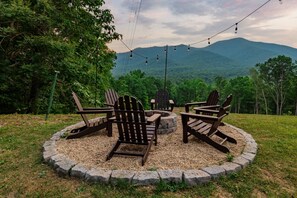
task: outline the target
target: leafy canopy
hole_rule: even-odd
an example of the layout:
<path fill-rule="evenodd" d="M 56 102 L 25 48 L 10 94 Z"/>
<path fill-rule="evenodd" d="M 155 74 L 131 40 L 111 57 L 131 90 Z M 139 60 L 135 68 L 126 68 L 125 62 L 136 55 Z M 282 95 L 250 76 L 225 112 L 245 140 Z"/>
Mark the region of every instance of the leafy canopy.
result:
<path fill-rule="evenodd" d="M 109 10 L 102 8 L 104 0 L 37 0 L 1 0 L 0 5 L 0 76 L 1 106 L 5 107 L 0 113 L 23 112 L 29 112 L 38 113 L 43 112 L 46 107 L 50 88 L 55 70 L 61 71 L 58 77 L 59 80 L 54 107 L 67 109 L 71 104 L 68 97 L 71 89 L 78 91 L 84 90 L 85 94 L 90 93 L 95 86 L 96 78 L 100 78 L 102 84 L 111 76 L 110 71 L 114 65 L 113 61 L 115 57 L 115 53 L 109 50 L 105 43 L 121 37 L 115 30 L 113 23 L 113 17 Z"/>

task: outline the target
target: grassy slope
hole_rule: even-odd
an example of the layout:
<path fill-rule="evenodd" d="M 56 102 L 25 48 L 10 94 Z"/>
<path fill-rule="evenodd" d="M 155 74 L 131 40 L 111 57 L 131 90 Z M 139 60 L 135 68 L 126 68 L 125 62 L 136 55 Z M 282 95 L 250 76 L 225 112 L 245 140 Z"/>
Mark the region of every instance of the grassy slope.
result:
<path fill-rule="evenodd" d="M 0 197 L 103 197 L 205 197 L 209 196 L 214 197 L 287 197 L 297 197 L 297 117 L 291 116 L 276 116 L 231 114 L 226 119 L 227 122 L 243 129 L 252 134 L 259 146 L 259 150 L 254 163 L 238 173 L 210 183 L 206 185 L 189 188 L 181 184 L 173 185 L 165 185 L 161 183 L 155 187 L 134 187 L 124 183 L 116 187 L 107 185 L 89 184 L 78 180 L 58 177 L 51 168 L 42 163 L 41 152 L 43 142 L 50 138 L 52 134 L 66 126 L 81 121 L 79 115 L 50 115 L 49 121 L 44 121 L 44 116 L 37 115 L 0 115 Z"/>

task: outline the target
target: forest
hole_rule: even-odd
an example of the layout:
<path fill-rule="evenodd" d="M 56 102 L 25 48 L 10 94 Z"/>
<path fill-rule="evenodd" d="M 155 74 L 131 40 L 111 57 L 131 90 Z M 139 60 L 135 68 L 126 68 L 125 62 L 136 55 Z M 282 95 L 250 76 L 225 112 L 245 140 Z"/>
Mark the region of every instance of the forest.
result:
<path fill-rule="evenodd" d="M 51 113 L 71 113 L 76 110 L 71 97 L 71 91 L 75 91 L 86 105 L 93 106 L 104 106 L 104 93 L 107 88 L 114 88 L 120 95 L 127 94 L 132 95 L 141 100 L 145 107 L 149 109 L 149 100 L 154 97 L 157 90 L 164 87 L 164 80 L 153 76 L 149 76 L 140 70 L 135 70 L 117 78 L 113 77 L 111 71 L 115 64 L 116 53 L 107 48 L 107 43 L 117 39 L 121 39 L 121 35 L 117 33 L 110 10 L 101 8 L 105 1 L 99 0 L 90 1 L 84 0 L 80 1 L 74 0 L 70 2 L 65 0 L 41 1 L 18 1 L 2 0 L 0 4 L 0 105 L 0 114 L 19 113 L 43 114 L 47 112 L 51 90 L 57 73 L 57 83 L 55 87 Z M 280 54 L 254 66 L 248 76 L 240 76 L 233 78 L 218 76 L 211 82 L 206 82 L 201 79 L 181 79 L 177 81 L 166 80 L 166 87 L 177 106 L 181 107 L 188 102 L 205 100 L 211 90 L 216 89 L 220 92 L 221 103 L 229 94 L 233 94 L 232 112 L 239 113 L 284 114 L 297 115 L 297 84 L 296 63 L 289 57 Z"/>

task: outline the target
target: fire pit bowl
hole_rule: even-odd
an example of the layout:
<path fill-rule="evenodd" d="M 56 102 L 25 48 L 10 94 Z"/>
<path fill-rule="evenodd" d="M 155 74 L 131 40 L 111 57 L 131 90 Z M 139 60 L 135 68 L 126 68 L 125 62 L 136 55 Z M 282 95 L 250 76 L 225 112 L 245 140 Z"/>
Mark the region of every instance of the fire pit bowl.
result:
<path fill-rule="evenodd" d="M 161 114 L 161 119 L 159 127 L 157 131 L 158 134 L 166 134 L 171 133 L 176 131 L 177 127 L 177 116 L 175 113 L 166 111 L 156 110 L 149 110 L 145 112 L 147 116 L 151 116 L 156 113 Z"/>

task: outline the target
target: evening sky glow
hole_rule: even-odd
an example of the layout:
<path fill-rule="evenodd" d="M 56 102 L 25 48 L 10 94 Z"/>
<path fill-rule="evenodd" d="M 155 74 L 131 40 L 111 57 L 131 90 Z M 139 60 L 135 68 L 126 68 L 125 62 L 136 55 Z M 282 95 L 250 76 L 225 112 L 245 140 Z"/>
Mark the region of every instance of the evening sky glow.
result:
<path fill-rule="evenodd" d="M 268 0 L 252 0 L 248 1 L 242 0 L 230 0 L 226 1 L 220 0 L 172 0 L 168 1 L 162 0 L 106 0 L 104 7 L 110 9 L 115 18 L 116 31 L 123 35 L 123 41 L 131 50 L 140 47 L 145 47 L 186 44 L 186 45 L 202 41 L 235 24 L 267 1 Z M 238 24 L 238 31 L 236 35 L 234 32 L 234 27 L 223 33 L 211 39 L 211 43 L 222 40 L 240 37 L 250 40 L 285 45 L 297 48 L 297 0 L 272 0 L 256 12 Z M 129 50 L 121 41 L 113 41 L 108 47 L 116 52 L 125 52 Z M 191 45 L 194 47 L 203 47 L 207 46 L 207 41 Z M 137 12 L 141 3 L 139 14 Z"/>

